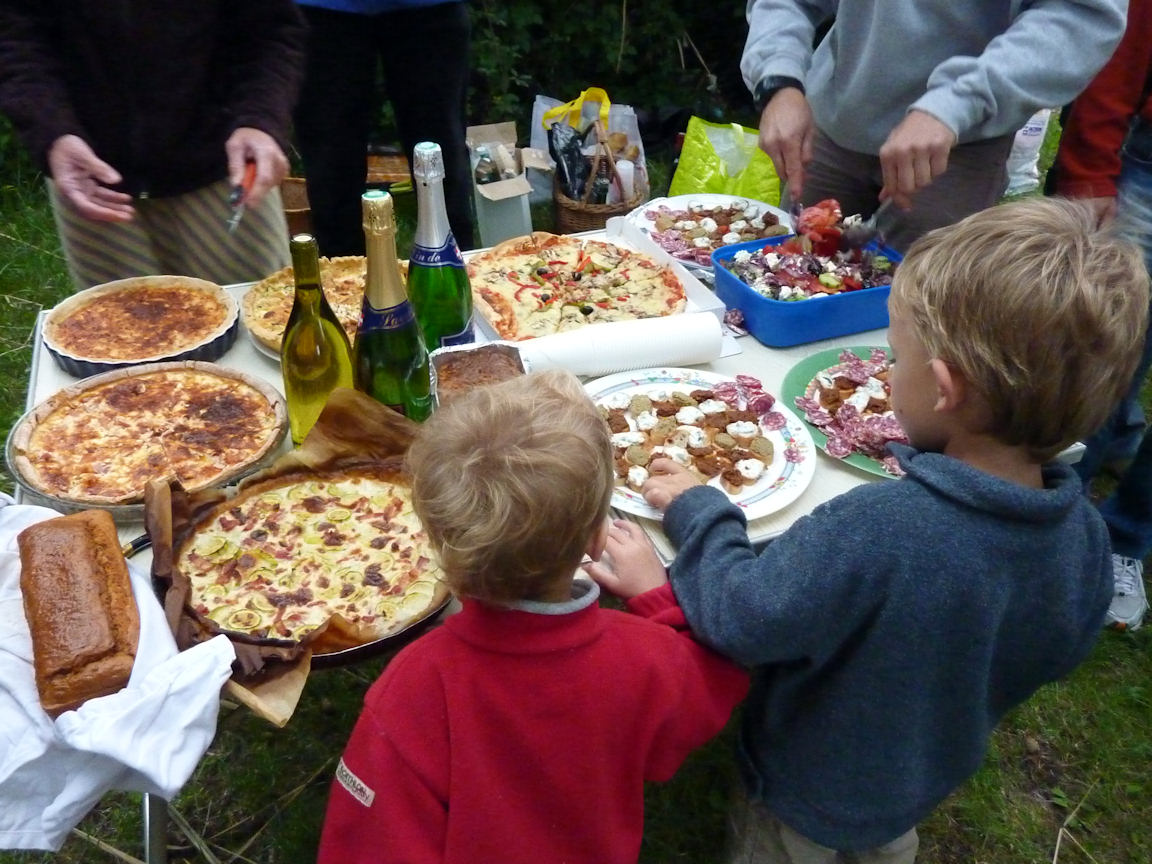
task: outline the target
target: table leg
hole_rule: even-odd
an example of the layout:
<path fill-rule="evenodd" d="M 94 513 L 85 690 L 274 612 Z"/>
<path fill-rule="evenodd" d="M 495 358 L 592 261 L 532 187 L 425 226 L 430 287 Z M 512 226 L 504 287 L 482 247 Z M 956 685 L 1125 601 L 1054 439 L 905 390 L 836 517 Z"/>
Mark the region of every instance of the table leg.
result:
<path fill-rule="evenodd" d="M 167 864 L 167 802 L 162 798 L 156 795 L 145 793 L 143 797 L 143 821 L 145 849 L 145 861 L 149 864 Z"/>

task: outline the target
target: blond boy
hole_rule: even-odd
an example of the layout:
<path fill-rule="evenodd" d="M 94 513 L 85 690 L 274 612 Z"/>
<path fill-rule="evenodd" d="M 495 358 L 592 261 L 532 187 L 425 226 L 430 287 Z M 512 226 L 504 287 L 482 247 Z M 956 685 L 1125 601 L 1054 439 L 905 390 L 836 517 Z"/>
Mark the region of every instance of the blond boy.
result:
<path fill-rule="evenodd" d="M 478 390 L 455 399 L 427 422 L 409 452 L 415 506 L 462 610 L 399 654 L 369 692 L 333 783 L 318 859 L 322 862 L 543 862 L 566 861 L 635 862 L 642 839 L 644 780 L 667 780 L 690 751 L 717 733 L 747 690 L 747 673 L 693 641 L 668 585 L 628 601 L 632 614 L 598 608 L 596 583 L 575 577 L 584 555 L 599 560 L 607 545 L 619 568 L 648 572 L 662 567 L 635 525 L 606 521 L 613 480 L 609 429 L 574 377 L 568 373 L 544 372 Z"/>
<path fill-rule="evenodd" d="M 1072 470 L 1052 457 L 1099 426 L 1126 388 L 1139 355 L 1148 301 L 1148 278 L 1136 247 L 1097 229 L 1090 211 L 1062 200 L 1037 199 L 991 208 L 926 236 L 911 247 L 890 294 L 891 403 L 912 444 L 892 448 L 907 474 L 901 479 L 869 484 L 822 505 L 757 555 L 748 543 L 743 515 L 716 490 L 699 484 L 670 460 L 659 462 L 643 490 L 647 501 L 665 511 L 664 528 L 678 547 L 671 582 L 693 630 L 703 641 L 755 669 L 741 735 L 740 760 L 746 795 L 734 816 L 737 829 L 731 860 L 742 862 L 912 862 L 918 845 L 914 826 L 981 765 L 990 733 L 1001 717 L 1043 685 L 1070 672 L 1089 653 L 1112 596 L 1112 570 L 1107 530 Z M 655 567 L 615 583 L 622 596 L 658 586 L 663 573 Z"/>

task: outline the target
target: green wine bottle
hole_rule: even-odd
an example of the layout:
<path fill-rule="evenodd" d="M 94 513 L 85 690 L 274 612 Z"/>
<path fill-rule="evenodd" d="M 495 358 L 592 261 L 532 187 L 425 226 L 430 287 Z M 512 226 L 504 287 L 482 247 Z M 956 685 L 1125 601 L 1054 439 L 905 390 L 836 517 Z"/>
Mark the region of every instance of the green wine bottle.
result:
<path fill-rule="evenodd" d="M 296 234 L 290 240 L 295 286 L 295 297 L 281 346 L 281 365 L 292 439 L 298 446 L 315 423 L 334 387 L 353 387 L 353 370 L 349 340 L 323 293 L 316 240 L 309 234 Z"/>
<path fill-rule="evenodd" d="M 386 192 L 371 189 L 362 196 L 363 227 L 365 232 L 367 259 L 366 283 L 361 318 L 354 343 L 353 360 L 356 387 L 384 404 L 416 421 L 423 421 L 430 415 L 432 408 L 428 354 L 414 312 L 406 294 L 397 259 L 392 197 Z"/>
<path fill-rule="evenodd" d="M 421 329 L 428 350 L 476 341 L 472 318 L 472 297 L 467 271 L 447 218 L 443 186 L 445 173 L 441 146 L 432 142 L 420 142 L 413 150 L 413 175 L 416 182 L 418 216 L 413 250 L 409 260 L 407 292 Z"/>

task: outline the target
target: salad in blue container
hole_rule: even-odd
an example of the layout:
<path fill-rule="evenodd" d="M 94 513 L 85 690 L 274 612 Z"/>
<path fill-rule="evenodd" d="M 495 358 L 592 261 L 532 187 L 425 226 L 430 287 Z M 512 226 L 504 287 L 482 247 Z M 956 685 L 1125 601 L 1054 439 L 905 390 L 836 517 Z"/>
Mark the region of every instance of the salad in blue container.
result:
<path fill-rule="evenodd" d="M 887 295 L 901 256 L 896 251 L 873 242 L 857 249 L 844 242 L 843 232 L 857 217 L 842 219 L 838 203 L 830 199 L 803 211 L 797 221 L 798 234 L 727 246 L 712 253 L 717 295 L 757 340 L 772 347 L 785 347 L 888 326 Z"/>

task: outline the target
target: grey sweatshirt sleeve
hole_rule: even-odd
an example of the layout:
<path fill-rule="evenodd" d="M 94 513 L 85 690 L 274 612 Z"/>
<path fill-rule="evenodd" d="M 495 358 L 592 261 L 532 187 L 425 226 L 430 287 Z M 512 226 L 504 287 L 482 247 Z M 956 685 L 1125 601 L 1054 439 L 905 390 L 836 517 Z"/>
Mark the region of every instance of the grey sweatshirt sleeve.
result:
<path fill-rule="evenodd" d="M 929 77 L 925 94 L 910 106 L 935 116 L 965 140 L 984 139 L 1015 131 L 1023 118 L 1041 107 L 1056 107 L 1072 101 L 1110 57 L 1125 29 L 1127 0 L 1040 0 L 1020 3 L 1022 10 L 1003 33 L 991 40 L 980 56 L 955 56 L 937 65 Z"/>
<path fill-rule="evenodd" d="M 749 90 L 754 91 L 756 84 L 769 75 L 790 77 L 804 82 L 813 51 L 813 41 L 817 26 L 835 13 L 837 2 L 833 0 L 748 0 L 746 12 L 749 31 L 741 61 L 742 76 Z"/>

